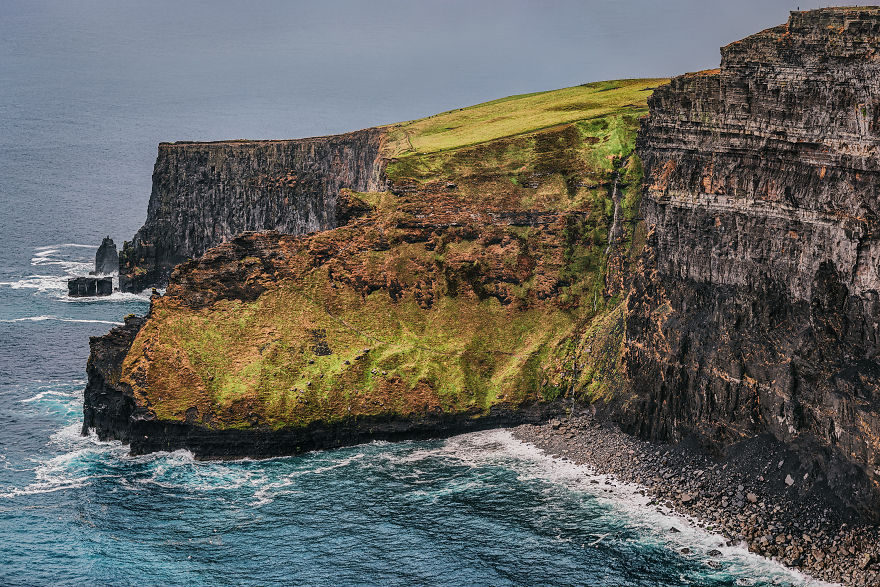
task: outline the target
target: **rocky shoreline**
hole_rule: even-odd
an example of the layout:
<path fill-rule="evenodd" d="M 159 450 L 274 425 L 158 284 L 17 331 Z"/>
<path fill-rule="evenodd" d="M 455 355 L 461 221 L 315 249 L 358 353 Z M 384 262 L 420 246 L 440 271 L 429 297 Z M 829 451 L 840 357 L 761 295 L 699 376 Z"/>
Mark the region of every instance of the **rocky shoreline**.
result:
<path fill-rule="evenodd" d="M 535 425 L 525 424 L 513 429 L 515 437 L 553 455 L 590 467 L 598 473 L 609 474 L 621 481 L 640 485 L 658 509 L 668 508 L 694 519 L 700 527 L 722 534 L 732 544 L 744 542 L 750 550 L 821 580 L 855 586 L 880 585 L 880 528 L 835 500 L 833 493 L 825 491 L 821 481 L 810 481 L 807 466 L 799 461 L 797 455 L 769 437 L 752 438 L 735 445 L 722 457 L 710 455 L 696 446 L 685 443 L 662 445 L 643 441 L 623 432 L 615 425 L 590 415 L 579 415 Z"/>

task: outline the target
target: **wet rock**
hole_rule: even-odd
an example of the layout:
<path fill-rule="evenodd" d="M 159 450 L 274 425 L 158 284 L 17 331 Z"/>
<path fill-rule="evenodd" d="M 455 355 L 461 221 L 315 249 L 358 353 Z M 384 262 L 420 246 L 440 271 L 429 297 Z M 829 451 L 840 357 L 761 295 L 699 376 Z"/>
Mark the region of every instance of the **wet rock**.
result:
<path fill-rule="evenodd" d="M 95 260 L 95 267 L 94 274 L 99 275 L 108 275 L 117 274 L 119 267 L 119 258 L 116 245 L 108 235 L 103 240 L 96 253 Z"/>
<path fill-rule="evenodd" d="M 113 288 L 112 278 L 108 277 L 104 278 L 92 277 L 76 277 L 68 280 L 68 297 L 82 297 L 105 296 L 112 294 Z"/>

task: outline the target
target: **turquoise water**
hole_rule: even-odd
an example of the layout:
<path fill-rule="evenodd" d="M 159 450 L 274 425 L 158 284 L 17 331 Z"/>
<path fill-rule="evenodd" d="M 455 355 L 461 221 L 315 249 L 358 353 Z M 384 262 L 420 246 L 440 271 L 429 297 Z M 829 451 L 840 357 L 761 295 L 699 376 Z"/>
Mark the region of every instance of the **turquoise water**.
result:
<path fill-rule="evenodd" d="M 514 439 L 508 431 L 487 431 L 434 441 L 371 444 L 269 461 L 197 462 L 185 451 L 132 458 L 119 443 L 103 443 L 80 434 L 86 337 L 104 332 L 128 312 L 145 312 L 147 299 L 127 293 L 75 302 L 65 298 L 64 277 L 86 272 L 95 247 L 74 244 L 35 247 L 19 274 L 0 279 L 3 381 L 0 385 L 0 584 L 76 584 L 95 581 L 115 585 L 172 584 L 265 584 L 275 582 L 314 585 L 382 584 L 489 585 L 805 585 L 805 580 L 738 547 L 721 547 L 721 557 L 708 557 L 707 551 L 720 545 L 720 538 L 688 527 L 685 521 L 657 513 L 632 487 L 609 485 L 582 467 L 548 457 Z M 684 531 L 670 534 L 672 525 Z"/>
<path fill-rule="evenodd" d="M 121 244 L 143 223 L 157 143 L 162 140 L 301 136 L 348 130 L 421 115 L 510 93 L 555 87 L 612 76 L 584 70 L 573 47 L 587 41 L 557 34 L 561 22 L 577 30 L 579 2 L 520 18 L 486 9 L 492 18 L 543 32 L 539 44 L 556 55 L 559 78 L 513 51 L 533 36 L 474 25 L 469 40 L 456 46 L 468 56 L 441 76 L 426 65 L 430 56 L 450 60 L 448 34 L 430 40 L 441 20 L 423 18 L 431 27 L 407 27 L 403 2 L 386 28 L 372 3 L 326 6 L 273 2 L 237 11 L 218 2 L 5 2 L 0 8 L 0 585 L 202 585 L 287 583 L 301 585 L 471 585 L 803 585 L 805 580 L 738 548 L 722 548 L 721 558 L 705 555 L 721 539 L 689 529 L 683 521 L 659 515 L 631 488 L 591 484 L 589 471 L 545 457 L 499 430 L 432 442 L 380 443 L 261 462 L 200 463 L 184 452 L 132 458 L 123 446 L 79 435 L 88 337 L 101 335 L 129 313 L 145 313 L 149 304 L 143 296 L 115 294 L 107 299 L 67 300 L 65 278 L 88 273 L 100 238 L 109 233 Z M 373 37 L 353 40 L 366 21 Z M 482 47 L 491 47 L 482 60 L 470 58 Z M 495 77 L 481 75 L 479 66 L 500 73 Z"/>

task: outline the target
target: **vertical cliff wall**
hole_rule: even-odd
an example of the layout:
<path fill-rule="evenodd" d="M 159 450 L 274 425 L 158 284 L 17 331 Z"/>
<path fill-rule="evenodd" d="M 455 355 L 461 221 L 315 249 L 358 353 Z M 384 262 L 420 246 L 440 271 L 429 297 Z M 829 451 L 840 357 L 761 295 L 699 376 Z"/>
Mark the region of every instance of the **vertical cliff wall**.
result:
<path fill-rule="evenodd" d="M 337 197 L 341 187 L 359 191 L 378 191 L 384 187 L 384 173 L 379 151 L 384 129 L 368 129 L 341 135 L 284 141 L 238 141 L 203 143 L 160 143 L 146 222 L 131 241 L 126 243 L 120 256 L 120 288 L 126 291 L 140 291 L 148 287 L 166 283 L 173 267 L 179 263 L 198 256 L 212 246 L 229 240 L 244 231 L 275 230 L 284 233 L 299 234 L 333 228 L 337 225 Z"/>
<path fill-rule="evenodd" d="M 876 490 L 880 472 L 880 274 L 880 199 L 880 13 L 879 9 L 853 8 L 792 13 L 788 22 L 722 48 L 721 69 L 681 76 L 654 92 L 637 142 L 646 177 L 642 211 L 651 232 L 647 252 L 628 301 L 626 364 L 636 392 L 624 418 L 630 428 L 650 437 L 670 439 L 695 434 L 708 442 L 724 444 L 765 431 L 808 452 L 821 463 L 830 483 L 846 484 L 867 474 Z"/>

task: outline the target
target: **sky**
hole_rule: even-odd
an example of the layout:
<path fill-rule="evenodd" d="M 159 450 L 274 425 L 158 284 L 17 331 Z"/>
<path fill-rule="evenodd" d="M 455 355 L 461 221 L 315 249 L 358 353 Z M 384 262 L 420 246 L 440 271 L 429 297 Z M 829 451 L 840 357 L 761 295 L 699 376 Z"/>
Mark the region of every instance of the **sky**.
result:
<path fill-rule="evenodd" d="M 337 132 L 413 118 L 509 95 L 564 87 L 604 79 L 665 76 L 718 66 L 720 46 L 786 20 L 789 9 L 817 7 L 819 2 L 776 0 L 553 1 L 441 0 L 426 3 L 410 0 L 324 0 L 320 2 L 244 1 L 27 1 L 0 0 L 0 75 L 19 84 L 14 97 L 37 107 L 50 96 L 92 108 L 127 109 L 134 119 L 166 104 L 170 123 L 161 129 L 167 139 L 196 139 L 288 137 Z M 0 115 L 12 116 L 21 105 L 4 104 L 4 92 L 0 89 Z"/>
<path fill-rule="evenodd" d="M 159 141 L 293 138 L 331 134 L 417 118 L 510 95 L 555 89 L 593 81 L 634 77 L 661 77 L 718 66 L 720 46 L 786 21 L 790 10 L 818 7 L 798 0 L 554 0 L 323 0 L 305 3 L 286 0 L 0 0 L 0 274 L 6 259 L 30 259 L 35 246 L 65 242 L 98 244 L 104 235 L 128 240 L 144 221 Z"/>

